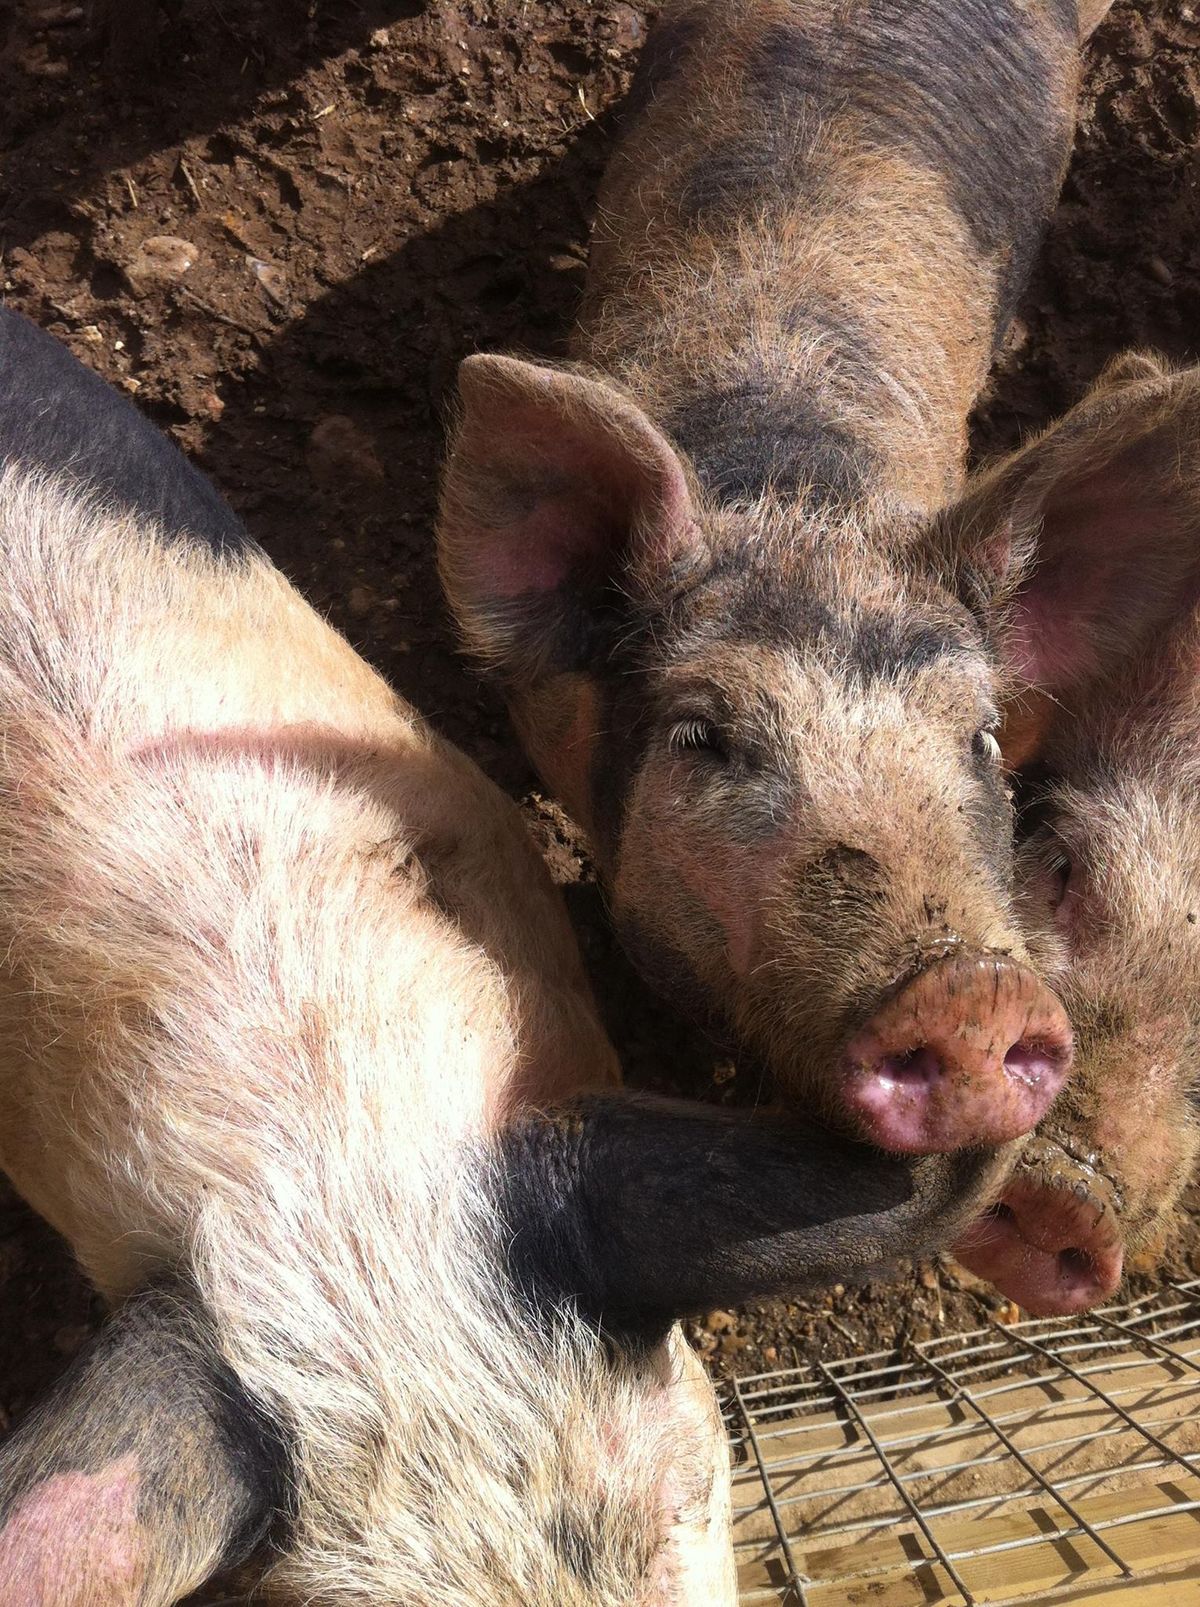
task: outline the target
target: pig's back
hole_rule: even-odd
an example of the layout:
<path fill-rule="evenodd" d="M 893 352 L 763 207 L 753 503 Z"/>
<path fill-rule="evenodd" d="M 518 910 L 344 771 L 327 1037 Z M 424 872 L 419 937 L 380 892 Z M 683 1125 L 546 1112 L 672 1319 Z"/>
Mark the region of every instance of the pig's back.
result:
<path fill-rule="evenodd" d="M 201 1199 L 273 1168 L 279 1183 L 300 1190 L 316 1156 L 377 1191 L 432 1145 L 487 1128 L 519 1088 L 538 1098 L 611 1076 L 612 1058 L 594 1015 L 565 916 L 513 808 L 466 759 L 445 747 L 252 546 L 183 538 L 154 508 L 118 507 L 113 496 L 22 459 L 0 473 L 0 728 L 0 950 L 10 958 L 0 984 L 0 1163 L 35 1206 L 62 1230 L 109 1293 L 145 1272 L 138 1254 L 170 1255 Z M 142 423 L 118 398 L 117 412 L 134 436 Z"/>
<path fill-rule="evenodd" d="M 154 522 L 170 539 L 188 535 L 220 554 L 237 554 L 253 547 L 246 530 L 210 482 L 190 465 L 159 430 L 128 405 L 106 382 L 76 361 L 64 346 L 14 310 L 0 306 L 0 464 L 38 471 L 86 490 L 115 510 L 136 513 Z"/>

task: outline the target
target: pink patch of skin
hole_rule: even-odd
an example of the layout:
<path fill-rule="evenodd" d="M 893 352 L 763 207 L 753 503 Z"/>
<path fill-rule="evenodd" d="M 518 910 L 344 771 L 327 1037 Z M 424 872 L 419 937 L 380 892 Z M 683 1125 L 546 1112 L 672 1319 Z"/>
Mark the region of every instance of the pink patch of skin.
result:
<path fill-rule="evenodd" d="M 162 733 L 134 746 L 127 755 L 134 761 L 149 764 L 160 763 L 190 754 L 248 757 L 262 762 L 284 761 L 327 770 L 378 760 L 384 750 L 379 742 L 353 741 L 336 729 L 313 722 L 300 722 L 276 727 L 233 726 L 216 729 L 181 728 Z"/>
<path fill-rule="evenodd" d="M 0 1533 L 0 1577 L 4 1607 L 134 1607 L 140 1599 L 145 1570 L 144 1536 L 137 1514 L 139 1482 L 137 1459 L 131 1453 L 96 1474 L 71 1473 L 55 1475 L 21 1496 Z"/>
<path fill-rule="evenodd" d="M 482 567 L 486 589 L 498 597 L 515 598 L 532 592 L 541 593 L 554 590 L 565 580 L 576 563 L 600 549 L 602 539 L 587 527 L 576 508 L 565 498 L 547 500 L 545 507 L 520 527 L 518 539 L 510 543 L 500 542 L 488 554 Z"/>
<path fill-rule="evenodd" d="M 716 921 L 723 936 L 728 964 L 738 981 L 750 976 L 761 942 L 762 907 L 765 890 L 782 861 L 787 844 L 785 834 L 779 832 L 772 838 L 742 852 L 728 842 L 713 844 L 695 835 L 676 840 L 675 872 L 690 896 Z"/>
<path fill-rule="evenodd" d="M 1011 670 L 1020 678 L 1035 686 L 1053 688 L 1068 687 L 1077 684 L 1093 671 L 1096 665 L 1096 649 L 1084 638 L 1082 624 L 1059 607 L 1057 589 L 1051 585 L 1048 596 L 1027 596 L 1014 604 L 1007 655 Z M 1077 603 L 1073 613 L 1086 619 L 1084 611 Z"/>

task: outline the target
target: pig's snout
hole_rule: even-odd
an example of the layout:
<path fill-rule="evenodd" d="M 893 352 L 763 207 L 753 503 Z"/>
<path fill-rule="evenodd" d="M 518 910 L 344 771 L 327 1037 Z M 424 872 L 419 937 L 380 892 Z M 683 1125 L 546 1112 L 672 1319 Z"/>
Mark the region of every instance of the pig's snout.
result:
<path fill-rule="evenodd" d="M 972 1226 L 953 1251 L 967 1269 L 984 1278 L 1034 1316 L 1067 1315 L 1085 1310 L 1114 1295 L 1122 1275 L 1123 1249 L 1121 1229 L 1108 1185 L 1088 1168 L 1070 1159 L 1058 1146 L 1037 1144 L 1032 1166 L 1025 1158 L 998 1203 Z"/>
<path fill-rule="evenodd" d="M 1000 1145 L 1029 1133 L 1044 1115 L 1067 1079 L 1072 1053 L 1071 1030 L 1062 1006 L 1031 972 L 1010 959 L 996 956 L 957 956 L 931 965 L 884 1005 L 848 1045 L 841 1093 L 844 1115 L 861 1135 L 890 1151 L 902 1153 L 948 1153 L 962 1148 Z"/>

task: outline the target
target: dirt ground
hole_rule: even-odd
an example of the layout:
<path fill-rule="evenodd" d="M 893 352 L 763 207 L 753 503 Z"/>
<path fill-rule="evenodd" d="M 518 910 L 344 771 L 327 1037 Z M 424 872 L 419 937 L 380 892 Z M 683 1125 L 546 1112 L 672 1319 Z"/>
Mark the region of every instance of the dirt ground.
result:
<path fill-rule="evenodd" d="M 160 0 L 115 0 L 128 24 L 113 36 L 97 4 L 0 0 L 0 285 L 5 295 L 127 392 L 211 473 L 279 564 L 394 683 L 526 806 L 566 893 L 631 1080 L 734 1102 L 744 1096 L 734 1069 L 648 997 L 614 948 L 580 842 L 537 790 L 498 705 L 457 655 L 434 577 L 430 532 L 444 397 L 460 356 L 479 347 L 560 353 L 582 283 L 593 194 L 648 18 L 644 8 L 611 0 Z M 1039 269 L 976 427 L 979 454 L 1005 448 L 1070 404 L 1111 354 L 1130 345 L 1153 345 L 1177 360 L 1200 357 L 1200 8 L 1174 0 L 1120 3 L 1093 43 L 1075 161 Z M 693 1336 L 716 1366 L 749 1371 L 982 1321 L 997 1304 L 987 1291 L 945 1264 L 813 1303 L 710 1315 Z M 84 1338 L 97 1310 L 58 1244 L 11 1196 L 0 1192 L 0 1430 L 17 1416 Z M 1192 1193 L 1169 1267 L 1200 1272 L 1200 1194 Z"/>

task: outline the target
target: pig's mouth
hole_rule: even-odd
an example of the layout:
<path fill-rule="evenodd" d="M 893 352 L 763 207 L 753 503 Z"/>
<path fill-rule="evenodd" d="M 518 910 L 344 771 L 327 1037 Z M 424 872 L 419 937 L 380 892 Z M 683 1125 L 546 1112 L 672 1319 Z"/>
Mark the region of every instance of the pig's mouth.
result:
<path fill-rule="evenodd" d="M 954 1247 L 954 1253 L 967 1269 L 990 1280 L 998 1289 L 1035 1317 L 1079 1313 L 1112 1296 L 1120 1283 L 1123 1260 L 1123 1237 L 1112 1186 L 1094 1169 L 1070 1156 L 1055 1142 L 1038 1139 L 1030 1143 L 998 1202 L 974 1222 Z"/>

